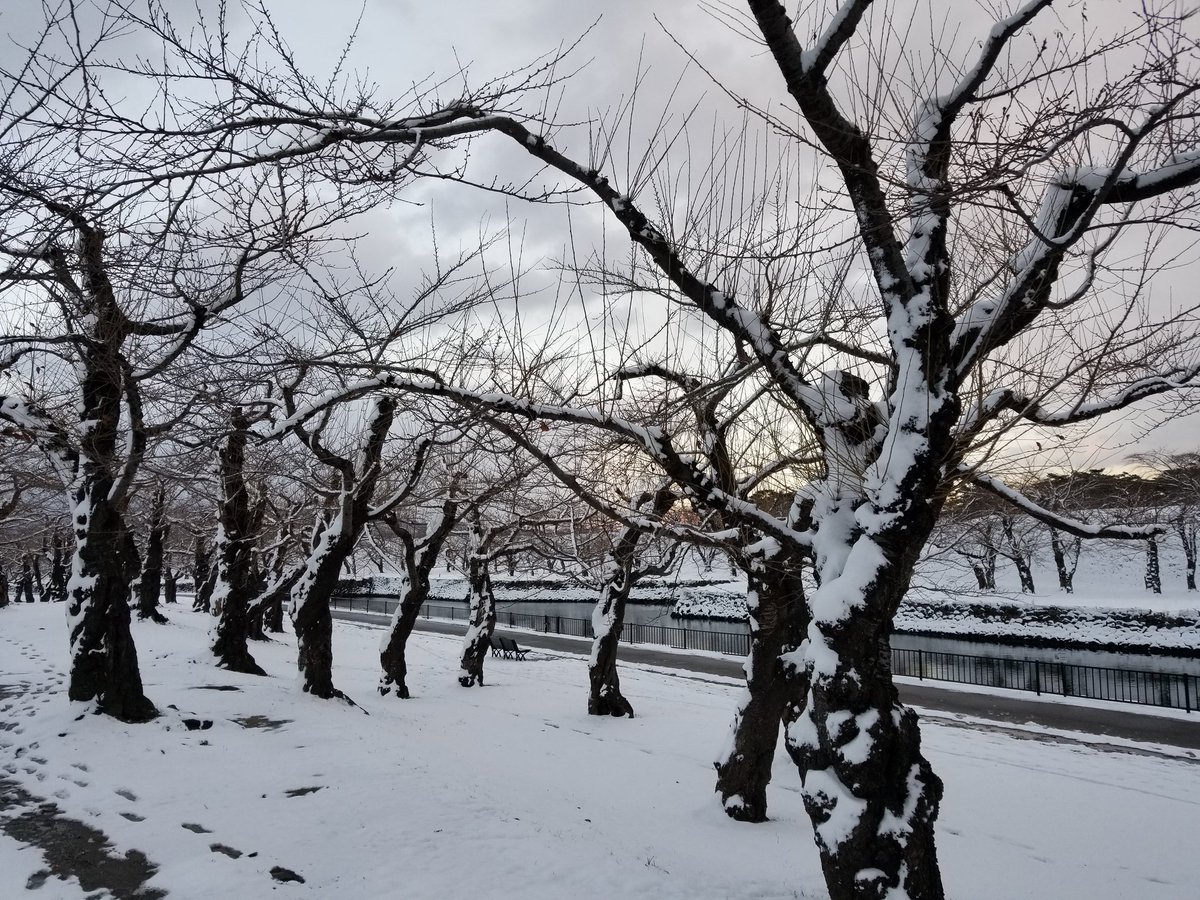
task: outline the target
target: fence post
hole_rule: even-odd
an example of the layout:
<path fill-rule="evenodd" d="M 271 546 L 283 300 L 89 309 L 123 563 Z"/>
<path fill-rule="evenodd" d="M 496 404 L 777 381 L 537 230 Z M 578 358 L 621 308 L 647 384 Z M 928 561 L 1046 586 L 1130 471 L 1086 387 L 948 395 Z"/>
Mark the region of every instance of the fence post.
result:
<path fill-rule="evenodd" d="M 1069 696 L 1069 686 L 1067 678 L 1065 664 L 1061 662 L 1059 665 L 1062 694 L 1064 696 Z"/>
<path fill-rule="evenodd" d="M 923 680 L 924 678 L 923 651 L 924 650 L 918 649 L 918 674 L 919 680 Z"/>
<path fill-rule="evenodd" d="M 558 615 L 554 618 L 556 618 L 556 634 L 562 634 L 561 617 L 562 616 Z"/>
<path fill-rule="evenodd" d="M 1190 686 L 1191 676 L 1185 673 L 1183 677 L 1184 681 L 1185 711 L 1189 714 L 1191 711 L 1191 705 Z"/>
<path fill-rule="evenodd" d="M 1041 683 L 1040 672 L 1041 668 L 1040 661 L 1035 661 L 1035 693 L 1040 696 L 1041 692 Z"/>

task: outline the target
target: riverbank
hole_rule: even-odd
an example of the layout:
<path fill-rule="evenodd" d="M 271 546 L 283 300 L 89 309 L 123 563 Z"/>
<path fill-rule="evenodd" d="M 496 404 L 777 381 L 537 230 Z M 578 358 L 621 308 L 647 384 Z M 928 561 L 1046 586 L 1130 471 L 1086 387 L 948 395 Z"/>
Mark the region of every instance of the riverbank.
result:
<path fill-rule="evenodd" d="M 1200 659 L 1200 611 L 1169 597 L 1167 609 L 1062 604 L 1039 598 L 1028 599 L 970 597 L 951 599 L 918 598 L 904 601 L 894 623 L 898 634 L 1033 647 L 1109 651 L 1144 655 L 1159 654 Z M 747 619 L 743 584 L 729 579 L 650 580 L 636 586 L 630 601 L 633 605 L 662 607 L 674 626 L 716 631 L 726 622 L 730 631 L 743 630 Z M 598 590 L 563 578 L 497 578 L 492 582 L 497 604 L 516 610 L 527 604 L 578 604 L 577 618 L 588 618 Z M 343 583 L 342 596 L 395 598 L 400 593 L 399 579 L 386 575 Z M 431 603 L 461 604 L 467 596 L 466 579 L 449 574 L 431 580 Z"/>

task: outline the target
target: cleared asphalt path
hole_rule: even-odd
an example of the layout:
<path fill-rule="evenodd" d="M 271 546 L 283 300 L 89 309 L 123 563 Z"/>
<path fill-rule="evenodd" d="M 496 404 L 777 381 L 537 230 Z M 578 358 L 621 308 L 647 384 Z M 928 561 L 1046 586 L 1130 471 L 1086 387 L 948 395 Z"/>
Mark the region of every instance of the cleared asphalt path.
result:
<path fill-rule="evenodd" d="M 1066 731 L 1200 750 L 1200 713 L 1193 713 L 1187 718 L 1141 713 L 1135 708 L 1115 704 L 1087 705 L 1055 700 L 1049 701 L 938 687 L 928 683 L 915 684 L 903 679 L 898 685 L 902 700 L 908 704 L 940 714 L 961 715 L 994 721 L 998 727 L 1034 725 Z M 650 645 L 632 645 L 621 644 L 618 658 L 623 662 L 649 665 L 701 675 L 714 675 L 735 678 L 743 677 L 742 662 L 726 658 L 657 649 Z M 590 645 L 587 639 L 521 631 L 505 632 L 498 628 L 496 632 L 509 634 L 521 644 L 530 647 L 586 654 Z M 419 630 L 445 634 L 463 635 L 466 624 L 420 619 L 416 626 Z M 332 611 L 336 618 L 367 623 L 382 627 L 388 620 L 380 615 L 336 610 Z"/>

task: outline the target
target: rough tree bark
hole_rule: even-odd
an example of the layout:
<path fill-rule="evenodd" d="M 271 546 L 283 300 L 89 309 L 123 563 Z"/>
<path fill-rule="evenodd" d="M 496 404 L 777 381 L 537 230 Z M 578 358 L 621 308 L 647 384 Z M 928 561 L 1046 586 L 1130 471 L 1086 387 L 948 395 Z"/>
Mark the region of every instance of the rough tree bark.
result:
<path fill-rule="evenodd" d="M 593 639 L 589 660 L 589 683 L 588 714 L 618 717 L 635 715 L 632 705 L 621 692 L 617 665 L 619 641 L 622 632 L 625 609 L 630 593 L 640 574 L 634 570 L 641 532 L 628 526 L 621 528 L 610 554 L 609 571 L 604 580 L 601 596 L 592 614 Z M 636 513 L 648 513 L 657 520 L 666 514 L 677 498 L 667 483 L 655 491 L 642 494 L 632 505 Z"/>
<path fill-rule="evenodd" d="M 330 453 L 321 443 L 317 435 L 301 434 L 318 457 L 341 473 L 341 487 L 337 507 L 321 533 L 291 594 L 291 615 L 298 642 L 298 666 L 303 678 L 303 690 L 318 697 L 347 699 L 332 683 L 332 620 L 330 602 L 344 564 L 354 547 L 371 511 L 370 504 L 380 475 L 382 450 L 394 418 L 395 401 L 385 397 L 377 401 L 357 464 Z"/>
<path fill-rule="evenodd" d="M 1156 594 L 1162 594 L 1161 574 L 1158 543 L 1156 537 L 1150 537 L 1146 544 L 1146 565 L 1144 579 L 1145 589 Z"/>
<path fill-rule="evenodd" d="M 18 585 L 17 598 L 23 597 L 26 603 L 35 603 L 34 582 L 32 569 L 31 556 L 28 552 L 22 555 L 21 577 Z"/>
<path fill-rule="evenodd" d="M 256 663 L 247 646 L 248 607 L 254 588 L 252 558 L 257 532 L 253 507 L 244 477 L 245 453 L 249 423 L 239 408 L 232 414 L 230 435 L 219 453 L 221 493 L 217 538 L 215 543 L 216 569 L 215 587 L 212 596 L 212 613 L 215 618 L 211 648 L 219 667 L 246 674 L 265 675 L 265 671 Z"/>
<path fill-rule="evenodd" d="M 767 791 L 781 724 L 796 719 L 804 703 L 808 685 L 803 668 L 785 662 L 786 654 L 794 654 L 807 632 L 808 614 L 801 576 L 801 560 L 794 552 L 769 541 L 748 551 L 745 564 L 750 632 L 750 651 L 744 665 L 747 684 L 731 727 L 725 749 L 715 764 L 718 773 L 716 788 L 728 816 L 739 821 L 760 822 L 767 820 Z"/>
<path fill-rule="evenodd" d="M 68 570 L 61 531 L 55 530 L 52 542 L 52 557 L 50 581 L 51 599 L 56 602 L 66 601 Z"/>
<path fill-rule="evenodd" d="M 1004 554 L 1014 565 L 1018 574 L 1021 592 L 1033 594 L 1036 590 L 1027 552 L 1020 542 L 1015 533 L 1013 516 L 1002 516 L 1002 529 L 1009 551 Z"/>
<path fill-rule="evenodd" d="M 468 626 L 464 636 L 458 683 L 465 687 L 484 685 L 483 673 L 484 665 L 491 643 L 496 621 L 495 605 L 490 576 L 490 559 L 483 545 L 483 529 L 476 514 L 470 525 L 470 543 L 467 561 L 470 605 Z"/>
<path fill-rule="evenodd" d="M 1052 554 L 1056 567 L 1060 587 L 1065 593 L 1073 594 L 1073 578 L 1077 569 L 1081 548 L 1081 538 L 1073 536 L 1066 539 L 1058 529 L 1050 528 Z"/>
<path fill-rule="evenodd" d="M 214 579 L 215 573 L 212 550 L 207 546 L 204 536 L 198 533 L 195 540 L 193 560 L 193 587 L 194 591 L 193 606 L 194 611 L 211 612 L 211 602 L 212 592 L 215 584 Z"/>
<path fill-rule="evenodd" d="M 1186 589 L 1192 591 L 1197 590 L 1196 574 L 1197 562 L 1197 528 L 1181 521 L 1176 526 L 1176 531 L 1180 538 L 1185 556 L 1185 569 Z"/>
<path fill-rule="evenodd" d="M 138 589 L 138 618 L 142 620 L 148 619 L 160 624 L 169 622 L 157 608 L 162 584 L 163 552 L 168 527 L 164 517 L 165 489 L 161 484 L 156 491 L 153 503 L 146 547 Z"/>
<path fill-rule="evenodd" d="M 411 694 L 407 684 L 406 647 L 422 606 L 429 599 L 430 575 L 438 560 L 444 543 L 458 520 L 459 503 L 455 496 L 456 487 L 453 483 L 436 520 L 425 537 L 418 542 L 409 532 L 401 527 L 395 517 L 388 518 L 388 524 L 401 540 L 404 547 L 405 576 L 396 609 L 393 613 L 388 633 L 381 644 L 380 661 L 382 670 L 378 690 L 383 697 L 391 694 L 400 699 L 410 699 Z"/>

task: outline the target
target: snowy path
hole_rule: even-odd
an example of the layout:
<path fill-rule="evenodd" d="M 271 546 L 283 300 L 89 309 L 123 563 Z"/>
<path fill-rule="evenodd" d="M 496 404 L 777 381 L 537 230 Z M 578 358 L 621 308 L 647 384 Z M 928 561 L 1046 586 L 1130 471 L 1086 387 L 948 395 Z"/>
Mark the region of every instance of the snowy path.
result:
<path fill-rule="evenodd" d="M 525 663 L 488 658 L 488 687 L 464 689 L 456 685 L 458 639 L 426 632 L 413 636 L 410 662 L 412 702 L 374 695 L 379 631 L 339 622 L 335 636 L 335 679 L 370 713 L 298 694 L 289 644 L 253 647 L 271 678 L 241 676 L 214 669 L 206 653 L 204 618 L 172 607 L 172 626 L 135 625 L 148 690 L 164 715 L 149 725 L 127 726 L 94 716 L 81 718 L 61 692 L 66 639 L 61 607 L 38 604 L 0 612 L 0 682 L 24 684 L 23 694 L 0 700 L 0 775 L 109 837 L 114 856 L 138 849 L 157 870 L 146 886 L 188 900 L 266 897 L 325 898 L 641 898 L 692 900 L 818 898 L 825 896 L 795 771 L 781 754 L 770 793 L 772 822 L 755 827 L 725 819 L 712 794 L 712 765 L 737 695 L 736 681 L 718 676 L 681 677 L 630 667 L 621 680 L 640 715 L 635 721 L 598 719 L 585 714 L 586 674 L 579 658 L 536 650 Z M 931 722 L 925 728 L 926 751 L 947 784 L 938 838 L 950 897 L 960 900 L 1006 900 L 1043 897 L 1058 900 L 1194 900 L 1200 880 L 1200 859 L 1193 850 L 1194 823 L 1200 819 L 1200 767 L 1183 753 L 1146 756 L 1075 743 L 1016 740 L 1004 732 Z M 41 852 L 0 833 L 0 897 L 79 898 L 86 893 L 76 881 L 52 876 L 26 894 L 48 866 Z M 277 882 L 274 867 L 292 869 L 304 882 Z M 188 730 L 186 718 L 213 722 L 211 729 Z"/>
<path fill-rule="evenodd" d="M 1095 736 L 1195 750 L 1200 750 L 1200 713 L 1097 701 L 1088 701 L 1000 689 L 917 681 L 911 678 L 898 678 L 903 701 L 919 709 L 924 720 L 934 716 L 952 723 L 969 716 L 975 727 L 982 727 L 981 719 L 1010 729 L 1014 735 L 1033 734 L 1044 736 L 1044 729 L 1082 733 L 1090 743 L 1097 743 Z M 680 670 L 738 680 L 742 677 L 742 662 L 726 657 L 638 645 L 621 645 L 621 662 L 667 670 Z M 584 639 L 499 628 L 497 632 L 510 633 L 524 645 L 585 656 L 591 643 Z M 438 634 L 461 635 L 463 624 L 420 619 L 418 629 Z M 336 618 L 382 627 L 387 620 L 378 615 L 335 611 Z"/>

